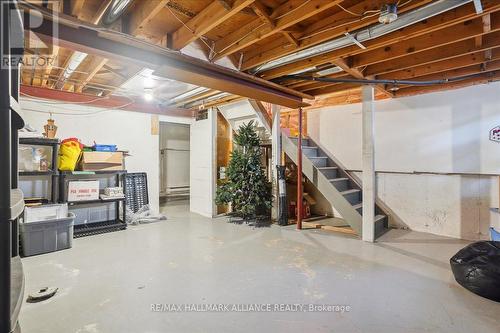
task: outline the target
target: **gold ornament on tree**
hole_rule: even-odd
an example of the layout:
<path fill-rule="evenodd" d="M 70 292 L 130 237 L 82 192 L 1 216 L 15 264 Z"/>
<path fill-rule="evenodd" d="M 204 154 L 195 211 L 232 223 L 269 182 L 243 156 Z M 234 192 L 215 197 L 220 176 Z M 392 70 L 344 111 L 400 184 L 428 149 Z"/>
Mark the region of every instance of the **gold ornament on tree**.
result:
<path fill-rule="evenodd" d="M 44 125 L 44 136 L 48 138 L 55 138 L 57 131 L 58 127 L 55 125 L 55 121 L 56 120 L 52 119 L 52 113 L 50 113 L 50 117 L 47 121 L 47 123 L 48 124 Z"/>

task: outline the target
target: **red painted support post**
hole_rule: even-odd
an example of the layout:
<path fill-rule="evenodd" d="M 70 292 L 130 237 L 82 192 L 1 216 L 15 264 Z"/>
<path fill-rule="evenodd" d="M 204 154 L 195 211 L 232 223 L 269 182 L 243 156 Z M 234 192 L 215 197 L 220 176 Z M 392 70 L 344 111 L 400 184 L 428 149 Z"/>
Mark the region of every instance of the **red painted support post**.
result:
<path fill-rule="evenodd" d="M 302 219 L 303 205 L 302 172 L 302 108 L 299 108 L 298 113 L 298 132 L 297 155 L 297 230 L 302 230 Z"/>

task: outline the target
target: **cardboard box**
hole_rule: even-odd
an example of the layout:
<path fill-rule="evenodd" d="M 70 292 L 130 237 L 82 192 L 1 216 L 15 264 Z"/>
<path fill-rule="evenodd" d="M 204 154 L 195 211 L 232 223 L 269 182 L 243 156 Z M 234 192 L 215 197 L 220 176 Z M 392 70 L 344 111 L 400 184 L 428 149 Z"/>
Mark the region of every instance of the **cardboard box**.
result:
<path fill-rule="evenodd" d="M 89 180 L 87 181 L 69 181 L 68 186 L 68 201 L 71 202 L 78 201 L 99 200 L 99 180 Z"/>
<path fill-rule="evenodd" d="M 104 170 L 106 171 L 111 170 L 109 171 L 123 170 L 123 152 L 101 152 L 94 151 L 90 152 L 83 152 L 82 157 L 80 161 L 80 170 L 85 171 L 100 171 Z"/>

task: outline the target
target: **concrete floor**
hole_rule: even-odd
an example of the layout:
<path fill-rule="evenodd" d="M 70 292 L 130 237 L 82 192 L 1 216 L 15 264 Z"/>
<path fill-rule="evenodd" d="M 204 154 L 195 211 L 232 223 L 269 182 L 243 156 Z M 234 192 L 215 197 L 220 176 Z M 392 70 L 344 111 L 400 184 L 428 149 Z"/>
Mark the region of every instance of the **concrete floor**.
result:
<path fill-rule="evenodd" d="M 213 220 L 186 212 L 186 205 L 178 204 L 164 208 L 169 221 L 131 227 L 125 231 L 94 236 L 75 240 L 72 249 L 23 259 L 26 276 L 26 292 L 45 286 L 55 286 L 60 288 L 56 296 L 44 302 L 33 304 L 24 303 L 21 314 L 21 326 L 24 333 L 117 332 L 293 332 L 482 332 L 500 332 L 500 304 L 481 298 L 460 287 L 453 279 L 447 260 L 466 242 L 419 233 L 395 230 L 387 234 L 378 243 L 370 244 L 348 237 L 317 230 L 297 231 L 291 226 L 254 229 L 245 225 L 227 224 L 224 219 Z M 150 305 L 155 304 L 241 304 L 284 303 L 349 305 L 350 312 L 153 312 Z"/>

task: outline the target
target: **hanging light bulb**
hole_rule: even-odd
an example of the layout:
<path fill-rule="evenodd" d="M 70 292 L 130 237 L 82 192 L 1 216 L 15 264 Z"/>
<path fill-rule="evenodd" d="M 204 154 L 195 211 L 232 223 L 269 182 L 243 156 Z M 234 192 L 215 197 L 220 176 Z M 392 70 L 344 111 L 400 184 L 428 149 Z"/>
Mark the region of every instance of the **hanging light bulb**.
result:
<path fill-rule="evenodd" d="M 149 102 L 150 101 L 152 101 L 154 97 L 153 94 L 152 89 L 145 89 L 144 92 L 144 99 Z"/>
<path fill-rule="evenodd" d="M 381 11 L 380 10 L 379 22 L 383 24 L 389 24 L 393 22 L 398 18 L 397 9 L 397 4 L 385 4 L 384 6 L 383 4 Z"/>
<path fill-rule="evenodd" d="M 155 83 L 154 79 L 149 75 L 144 77 L 144 82 L 143 80 L 144 87 L 149 88 L 154 87 Z"/>

